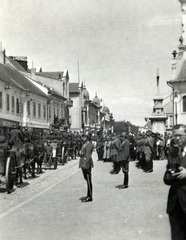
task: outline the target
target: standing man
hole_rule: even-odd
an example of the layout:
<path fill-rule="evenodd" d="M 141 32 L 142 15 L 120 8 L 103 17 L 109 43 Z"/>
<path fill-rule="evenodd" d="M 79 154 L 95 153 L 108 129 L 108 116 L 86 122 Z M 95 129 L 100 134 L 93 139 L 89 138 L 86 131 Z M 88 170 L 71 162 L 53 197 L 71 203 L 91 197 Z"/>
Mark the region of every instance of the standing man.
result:
<path fill-rule="evenodd" d="M 121 143 L 121 141 L 119 137 L 119 136 L 114 135 L 111 142 L 111 162 L 113 162 L 113 168 L 110 172 L 110 174 L 118 174 L 120 170 L 120 168 L 119 164 L 121 164 L 117 161 L 118 155 L 118 151 L 120 147 Z"/>
<path fill-rule="evenodd" d="M 81 149 L 81 153 L 80 157 L 79 166 L 82 170 L 83 175 L 85 180 L 87 181 L 87 197 L 84 199 L 82 199 L 82 202 L 88 202 L 93 201 L 92 183 L 92 177 L 91 170 L 93 166 L 93 162 L 92 157 L 93 146 L 91 142 L 91 134 L 89 133 L 87 133 L 82 136 L 83 145 Z"/>
<path fill-rule="evenodd" d="M 123 185 L 119 186 L 119 189 L 123 189 L 128 188 L 129 177 L 128 172 L 129 174 L 129 163 L 130 147 L 130 143 L 128 139 L 128 137 L 126 133 L 122 133 L 121 138 L 121 142 L 122 142 L 119 149 L 118 154 L 118 160 L 120 163 L 120 167 L 121 167 L 124 174 L 124 178 Z"/>
<path fill-rule="evenodd" d="M 22 131 L 19 126 L 15 123 L 14 123 L 12 128 L 9 133 L 9 142 L 10 146 L 18 144 L 20 144 L 24 143 L 24 139 Z"/>
<path fill-rule="evenodd" d="M 186 240 L 186 125 L 180 124 L 173 127 L 174 149 L 170 153 L 168 159 L 167 169 L 164 176 L 164 183 L 171 186 L 169 192 L 167 204 L 167 212 L 169 216 L 170 225 L 171 229 L 171 240 Z"/>
<path fill-rule="evenodd" d="M 144 141 L 144 147 L 145 163 L 145 167 L 144 171 L 147 173 L 149 173 L 153 172 L 153 158 L 152 160 L 153 152 L 153 140 L 151 136 L 151 131 L 148 130 L 146 133 L 146 137 Z"/>
<path fill-rule="evenodd" d="M 104 148 L 103 138 L 100 134 L 100 136 L 98 136 L 97 144 L 96 145 L 96 149 L 98 156 L 98 161 L 103 160 Z"/>

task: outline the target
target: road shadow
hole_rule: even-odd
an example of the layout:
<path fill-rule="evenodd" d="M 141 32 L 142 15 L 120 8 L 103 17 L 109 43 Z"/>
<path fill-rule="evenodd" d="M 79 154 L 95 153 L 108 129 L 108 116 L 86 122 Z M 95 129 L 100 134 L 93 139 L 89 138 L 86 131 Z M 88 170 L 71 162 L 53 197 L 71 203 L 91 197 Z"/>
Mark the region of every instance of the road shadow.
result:
<path fill-rule="evenodd" d="M 20 186 L 20 188 L 24 188 L 30 185 L 31 184 L 27 182 L 23 182 Z"/>
<path fill-rule="evenodd" d="M 79 198 L 80 201 L 84 200 L 88 197 L 86 196 Z"/>
<path fill-rule="evenodd" d="M 119 188 L 123 186 L 122 184 L 120 185 L 115 186 L 115 188 Z"/>

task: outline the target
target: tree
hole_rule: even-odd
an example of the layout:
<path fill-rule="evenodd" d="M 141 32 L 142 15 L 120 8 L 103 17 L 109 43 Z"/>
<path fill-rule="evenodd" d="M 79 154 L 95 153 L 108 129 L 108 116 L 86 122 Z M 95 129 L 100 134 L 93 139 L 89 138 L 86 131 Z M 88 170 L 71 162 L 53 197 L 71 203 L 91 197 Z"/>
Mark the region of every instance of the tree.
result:
<path fill-rule="evenodd" d="M 126 132 L 127 134 L 132 133 L 136 135 L 138 133 L 139 127 L 140 126 L 136 126 L 131 123 L 132 122 L 127 121 L 123 120 L 125 121 L 115 121 L 114 124 L 114 132 L 117 134 L 121 134 L 122 132 Z"/>

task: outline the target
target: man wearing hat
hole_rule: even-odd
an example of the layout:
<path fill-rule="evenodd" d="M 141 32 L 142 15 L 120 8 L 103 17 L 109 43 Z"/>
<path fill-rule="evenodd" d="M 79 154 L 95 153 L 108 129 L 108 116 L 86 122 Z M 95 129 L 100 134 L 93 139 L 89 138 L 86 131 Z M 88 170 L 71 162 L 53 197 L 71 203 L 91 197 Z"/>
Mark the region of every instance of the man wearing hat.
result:
<path fill-rule="evenodd" d="M 118 151 L 120 147 L 121 143 L 120 137 L 115 135 L 114 135 L 111 142 L 111 160 L 113 163 L 113 168 L 110 172 L 110 174 L 118 174 L 120 170 L 119 162 L 117 161 L 118 155 Z"/>
<path fill-rule="evenodd" d="M 146 133 L 146 137 L 144 143 L 144 147 L 145 163 L 145 167 L 144 171 L 147 173 L 149 173 L 153 172 L 153 158 L 152 160 L 153 152 L 153 140 L 151 136 L 151 131 L 148 130 Z"/>
<path fill-rule="evenodd" d="M 84 178 L 87 182 L 87 197 L 83 199 L 82 198 L 82 202 L 89 202 L 93 200 L 92 185 L 92 177 L 91 170 L 93 166 L 93 162 L 92 157 L 93 146 L 91 142 L 91 133 L 87 133 L 82 135 L 83 147 L 82 145 L 80 157 L 79 166 L 82 170 L 82 171 Z"/>
<path fill-rule="evenodd" d="M 11 130 L 10 129 L 9 136 L 9 141 L 10 145 L 15 145 L 19 143 L 23 143 L 24 141 L 24 139 L 22 131 L 18 125 L 19 124 L 14 123 Z"/>
<path fill-rule="evenodd" d="M 171 240 L 186 240 L 186 125 L 178 124 L 173 127 L 173 131 L 174 149 L 170 153 L 168 159 L 166 170 L 165 174 L 163 179 L 165 184 L 170 186 L 167 203 L 167 213 L 169 216 L 169 220 L 171 231 Z"/>
<path fill-rule="evenodd" d="M 120 184 L 119 189 L 123 189 L 128 188 L 129 177 L 128 172 L 129 174 L 129 163 L 130 147 L 130 143 L 128 139 L 128 135 L 126 133 L 122 133 L 122 135 L 120 137 L 122 143 L 121 144 L 118 153 L 118 160 L 120 163 L 120 167 L 121 167 L 124 174 L 124 178 L 123 185 L 121 185 Z"/>

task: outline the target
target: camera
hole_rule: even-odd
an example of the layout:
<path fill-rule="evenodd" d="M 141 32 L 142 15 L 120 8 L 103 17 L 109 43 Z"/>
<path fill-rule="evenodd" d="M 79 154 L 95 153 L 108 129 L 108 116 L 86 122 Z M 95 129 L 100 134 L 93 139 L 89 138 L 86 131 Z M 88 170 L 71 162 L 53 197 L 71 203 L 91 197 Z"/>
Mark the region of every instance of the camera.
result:
<path fill-rule="evenodd" d="M 172 173 L 178 173 L 180 171 L 179 168 L 180 167 L 179 163 L 175 162 L 172 162 L 170 165 L 171 174 Z"/>

